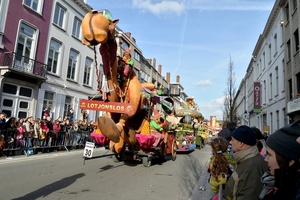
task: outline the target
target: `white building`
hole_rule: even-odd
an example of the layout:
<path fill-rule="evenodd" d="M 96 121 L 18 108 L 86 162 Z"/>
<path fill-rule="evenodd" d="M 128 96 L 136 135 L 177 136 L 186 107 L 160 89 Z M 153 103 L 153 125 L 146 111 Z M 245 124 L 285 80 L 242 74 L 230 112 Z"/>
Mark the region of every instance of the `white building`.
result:
<path fill-rule="evenodd" d="M 74 119 L 80 119 L 79 99 L 86 99 L 90 95 L 97 93 L 96 71 L 94 59 L 94 52 L 93 47 L 84 46 L 81 42 L 82 35 L 81 26 L 81 22 L 87 12 L 92 8 L 81 1 L 67 1 L 57 0 L 53 2 L 51 18 L 52 24 L 50 22 L 48 43 L 46 47 L 46 52 L 45 61 L 48 65 L 46 82 L 42 84 L 39 91 L 37 112 L 36 116 L 40 116 L 38 113 L 42 113 L 43 108 L 48 107 L 54 111 L 54 119 L 66 116 L 70 108 L 74 108 Z M 98 49 L 100 47 L 96 47 L 98 60 L 97 61 L 99 70 L 102 70 L 101 63 L 101 58 Z M 95 111 L 89 113 L 89 119 L 95 119 Z"/>
<path fill-rule="evenodd" d="M 237 115 L 241 117 L 246 124 L 250 126 L 255 126 L 263 131 L 272 133 L 273 132 L 287 123 L 286 112 L 285 72 L 283 30 L 281 22 L 283 18 L 283 11 L 279 5 L 279 1 L 276 2 L 269 17 L 263 32 L 259 37 L 253 53 L 253 57 L 248 66 L 246 74 L 240 86 L 236 97 Z M 258 83 L 258 87 L 253 86 Z"/>

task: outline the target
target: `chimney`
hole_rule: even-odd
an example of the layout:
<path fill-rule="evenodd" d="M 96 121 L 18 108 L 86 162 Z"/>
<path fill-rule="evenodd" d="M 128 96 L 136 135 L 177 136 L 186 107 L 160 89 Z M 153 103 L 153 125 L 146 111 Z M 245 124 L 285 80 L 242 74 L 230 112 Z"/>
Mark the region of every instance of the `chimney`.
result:
<path fill-rule="evenodd" d="M 176 77 L 176 83 L 180 83 L 180 76 L 178 74 Z"/>
<path fill-rule="evenodd" d="M 166 75 L 166 80 L 169 84 L 170 82 L 170 72 L 167 72 Z"/>
<path fill-rule="evenodd" d="M 126 32 L 125 35 L 129 38 L 131 38 L 131 33 L 130 32 Z"/>
<path fill-rule="evenodd" d="M 162 65 L 158 65 L 158 73 L 161 74 L 162 72 Z"/>
<path fill-rule="evenodd" d="M 136 39 L 133 37 L 131 39 L 136 45 Z"/>
<path fill-rule="evenodd" d="M 152 63 L 152 59 L 148 59 L 149 61 L 150 66 Z"/>
<path fill-rule="evenodd" d="M 154 57 L 153 60 L 152 66 L 155 68 L 156 68 L 156 59 Z"/>

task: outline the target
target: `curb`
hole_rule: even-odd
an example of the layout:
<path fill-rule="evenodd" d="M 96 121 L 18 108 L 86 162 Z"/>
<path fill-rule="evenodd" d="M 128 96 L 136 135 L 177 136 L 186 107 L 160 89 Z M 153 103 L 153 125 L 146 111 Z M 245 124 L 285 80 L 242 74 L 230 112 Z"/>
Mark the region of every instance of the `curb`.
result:
<path fill-rule="evenodd" d="M 207 172 L 206 167 L 209 163 L 210 160 L 207 160 L 207 161 L 203 167 L 203 171 L 189 199 L 190 200 L 208 200 L 212 199 L 215 195 L 210 188 L 208 181 L 210 174 Z"/>

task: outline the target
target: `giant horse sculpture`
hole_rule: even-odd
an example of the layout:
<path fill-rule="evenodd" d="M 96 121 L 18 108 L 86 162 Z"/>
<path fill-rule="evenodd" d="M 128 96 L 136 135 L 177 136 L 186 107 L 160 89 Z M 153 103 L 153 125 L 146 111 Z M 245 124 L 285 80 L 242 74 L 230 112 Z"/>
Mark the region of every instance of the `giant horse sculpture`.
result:
<path fill-rule="evenodd" d="M 142 86 L 152 91 L 154 88 L 154 84 L 150 83 L 140 83 L 134 71 L 132 70 L 127 81 L 122 85 L 118 85 L 117 78 L 117 46 L 115 38 L 115 27 L 119 20 L 113 20 L 97 11 L 93 10 L 87 13 L 82 22 L 82 31 L 84 38 L 82 39 L 82 43 L 88 46 L 101 44 L 100 47 L 100 53 L 102 57 L 103 65 L 103 71 L 105 75 L 108 89 L 108 91 L 102 91 L 104 98 L 107 94 L 107 100 L 113 102 L 117 102 L 132 103 L 134 112 L 131 114 L 109 113 L 105 116 L 98 117 L 98 126 L 103 135 L 110 139 L 110 148 L 113 152 L 120 153 L 125 143 L 138 148 L 137 143 L 136 134 L 141 128 L 149 111 L 142 109 L 142 93 L 141 95 Z"/>

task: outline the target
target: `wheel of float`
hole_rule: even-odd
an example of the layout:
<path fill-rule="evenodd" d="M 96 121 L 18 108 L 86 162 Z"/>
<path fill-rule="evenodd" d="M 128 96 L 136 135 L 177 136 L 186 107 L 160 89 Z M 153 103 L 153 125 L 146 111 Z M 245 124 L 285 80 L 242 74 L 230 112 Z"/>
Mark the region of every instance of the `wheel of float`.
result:
<path fill-rule="evenodd" d="M 152 158 L 147 156 L 143 157 L 143 166 L 146 167 L 150 167 L 151 165 Z"/>
<path fill-rule="evenodd" d="M 172 145 L 172 149 L 171 153 L 172 157 L 172 161 L 175 161 L 176 159 L 177 145 L 176 140 L 173 140 Z"/>
<path fill-rule="evenodd" d="M 112 157 L 113 161 L 117 163 L 123 160 L 120 156 L 120 154 L 114 154 Z"/>

